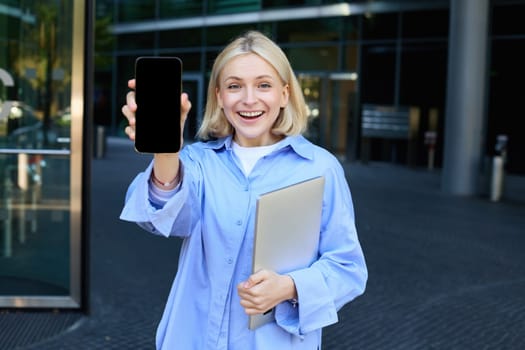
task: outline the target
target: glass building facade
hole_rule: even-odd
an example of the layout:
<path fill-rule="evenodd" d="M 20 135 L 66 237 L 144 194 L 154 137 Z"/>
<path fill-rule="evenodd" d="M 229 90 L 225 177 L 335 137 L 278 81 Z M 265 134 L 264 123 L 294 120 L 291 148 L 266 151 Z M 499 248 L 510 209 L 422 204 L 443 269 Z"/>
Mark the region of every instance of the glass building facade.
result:
<path fill-rule="evenodd" d="M 86 224 L 85 211 L 86 158 L 84 154 L 84 135 L 89 128 L 84 117 L 85 65 L 85 2 L 49 0 L 42 1 L 6 0 L 0 2 L 0 125 L 0 307 L 52 307 L 81 308 L 84 302 L 83 293 L 85 248 L 84 244 Z"/>
<path fill-rule="evenodd" d="M 308 137 L 345 159 L 354 160 L 362 158 L 361 115 L 363 105 L 370 104 L 385 106 L 411 106 L 419 108 L 420 120 L 415 148 L 416 165 L 426 165 L 428 155 L 424 136 L 426 131 L 436 131 L 435 165 L 440 167 L 443 155 L 444 119 L 446 100 L 448 43 L 449 39 L 449 1 L 434 0 L 418 1 L 342 1 L 307 0 L 303 1 L 229 0 L 187 1 L 167 0 L 147 1 L 99 0 L 96 13 L 98 19 L 109 23 L 106 36 L 113 38 L 112 44 L 97 48 L 97 57 L 105 62 L 96 69 L 95 122 L 109 128 L 112 134 L 121 136 L 125 121 L 119 112 L 127 91 L 126 81 L 133 76 L 133 64 L 136 57 L 143 55 L 176 55 L 184 60 L 184 86 L 195 106 L 190 117 L 187 137 L 192 138 L 201 119 L 208 76 L 214 59 L 219 50 L 233 38 L 245 30 L 257 29 L 271 36 L 283 49 L 288 56 L 302 85 L 313 118 Z M 518 24 L 525 9 L 525 1 L 496 0 L 490 4 L 489 67 L 483 151 L 488 156 L 493 153 L 497 135 L 506 134 L 509 138 L 507 167 L 510 172 L 525 173 L 525 162 L 518 156 L 525 152 L 525 139 L 519 136 L 524 126 L 524 107 L 519 106 L 518 90 L 510 87 L 518 86 L 525 71 L 520 48 L 525 43 L 524 30 Z M 376 140 L 370 144 L 370 158 L 377 160 L 406 163 L 406 142 L 397 140 Z"/>
<path fill-rule="evenodd" d="M 450 17 L 449 1 L 437 0 L 415 1 L 335 1 L 209 0 L 205 1 L 173 0 L 97 0 L 95 11 L 95 87 L 91 106 L 91 75 L 86 58 L 91 49 L 86 41 L 91 2 L 78 0 L 0 0 L 0 170 L 0 307 L 51 307 L 80 308 L 86 304 L 87 212 L 89 187 L 90 129 L 93 123 L 105 127 L 109 134 L 123 136 L 125 121 L 120 112 L 127 90 L 127 80 L 133 76 L 135 58 L 144 55 L 176 55 L 184 60 L 184 88 L 194 104 L 187 123 L 186 138 L 192 139 L 202 118 L 208 77 L 216 55 L 232 38 L 249 29 L 257 29 L 271 36 L 288 55 L 301 84 L 312 119 L 307 137 L 349 161 L 364 159 L 362 112 L 364 106 L 417 107 L 420 116 L 415 147 L 415 165 L 426 166 L 427 152 L 424 135 L 429 129 L 437 132 L 435 165 L 439 167 L 443 161 Z M 525 107 L 521 102 L 521 83 L 525 77 L 525 27 L 520 24 L 525 12 L 525 0 L 491 0 L 489 14 L 487 82 L 483 134 L 483 154 L 493 155 L 497 135 L 508 135 L 507 172 L 525 175 Z M 407 141 L 379 139 L 370 144 L 369 157 L 373 160 L 407 163 Z"/>
<path fill-rule="evenodd" d="M 86 52 L 90 52 L 86 32 L 90 2 L 77 0 L 1 0 L 0 5 L 0 202 L 0 307 L 84 307 L 86 300 L 87 203 L 89 190 L 90 128 L 93 123 L 105 127 L 110 135 L 123 135 L 125 121 L 120 112 L 127 90 L 127 80 L 133 76 L 135 58 L 144 55 L 176 55 L 184 60 L 184 90 L 189 94 L 194 106 L 187 124 L 186 138 L 193 138 L 203 115 L 206 88 L 211 67 L 217 54 L 232 38 L 249 29 L 257 29 L 271 36 L 287 54 L 300 81 L 312 119 L 307 137 L 348 161 L 363 160 L 362 110 L 364 106 L 417 107 L 420 116 L 415 147 L 415 165 L 426 166 L 427 152 L 424 135 L 429 129 L 437 132 L 435 165 L 439 167 L 443 161 L 450 15 L 449 1 L 332 1 L 210 0 L 201 2 L 181 0 L 97 0 L 95 11 L 95 86 L 92 105 Z M 525 0 L 492 0 L 489 13 L 487 81 L 482 152 L 492 156 L 497 135 L 508 135 L 507 172 L 525 175 L 525 120 L 520 87 L 525 75 L 524 61 L 525 27 L 520 24 L 525 12 Z M 369 159 L 407 163 L 407 141 L 379 139 L 369 144 Z"/>

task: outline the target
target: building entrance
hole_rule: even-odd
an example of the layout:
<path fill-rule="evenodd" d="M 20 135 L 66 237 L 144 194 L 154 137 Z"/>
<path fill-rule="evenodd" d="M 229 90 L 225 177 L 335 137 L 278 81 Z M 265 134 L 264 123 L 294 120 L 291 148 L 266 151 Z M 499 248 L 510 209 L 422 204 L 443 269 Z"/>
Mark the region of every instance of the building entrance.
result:
<path fill-rule="evenodd" d="M 3 49 L 0 56 L 0 307 L 81 307 L 82 263 L 83 153 L 84 45 L 84 3 L 80 1 L 11 1 L 0 7 L 0 39 Z"/>
<path fill-rule="evenodd" d="M 358 124 L 357 115 L 358 102 L 357 89 L 357 73 L 344 73 L 299 74 L 298 78 L 304 93 L 311 118 L 309 130 L 306 136 L 315 143 L 327 148 L 341 159 L 354 160 L 357 152 Z"/>

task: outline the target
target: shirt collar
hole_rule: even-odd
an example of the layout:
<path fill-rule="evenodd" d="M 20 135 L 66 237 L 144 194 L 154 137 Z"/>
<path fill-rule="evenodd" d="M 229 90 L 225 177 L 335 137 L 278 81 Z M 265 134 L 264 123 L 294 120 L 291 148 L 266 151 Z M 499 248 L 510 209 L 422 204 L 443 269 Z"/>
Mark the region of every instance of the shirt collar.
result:
<path fill-rule="evenodd" d="M 277 152 L 287 147 L 289 147 L 296 153 L 300 156 L 307 159 L 312 160 L 313 158 L 313 150 L 312 145 L 302 134 L 297 136 L 289 136 L 279 142 L 279 146 L 277 148 L 274 152 Z M 232 150 L 232 135 L 210 141 L 204 143 L 204 147 L 210 149 L 219 150 L 223 148 L 227 150 Z"/>

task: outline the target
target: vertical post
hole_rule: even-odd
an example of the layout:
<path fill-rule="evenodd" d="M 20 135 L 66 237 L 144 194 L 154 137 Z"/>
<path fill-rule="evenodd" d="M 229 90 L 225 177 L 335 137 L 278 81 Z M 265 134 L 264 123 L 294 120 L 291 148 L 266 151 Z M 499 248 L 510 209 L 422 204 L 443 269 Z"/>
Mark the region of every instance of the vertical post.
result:
<path fill-rule="evenodd" d="M 411 106 L 408 111 L 409 137 L 407 143 L 407 164 L 410 166 L 416 166 L 417 160 L 417 150 L 418 140 L 420 125 L 420 108 Z"/>
<path fill-rule="evenodd" d="M 36 233 L 37 231 L 38 221 L 37 223 L 38 203 L 41 198 L 42 176 L 42 163 L 43 159 L 42 156 L 36 156 L 34 162 L 35 172 L 34 183 L 32 187 L 31 196 L 31 233 Z"/>
<path fill-rule="evenodd" d="M 5 200 L 4 204 L 6 213 L 4 223 L 4 230 L 3 245 L 4 243 L 3 256 L 6 257 L 12 257 L 12 220 L 11 185 L 8 179 L 10 177 L 6 177 L 6 179 L 4 183 L 5 187 Z"/>
<path fill-rule="evenodd" d="M 432 170 L 434 169 L 435 159 L 435 148 L 437 140 L 437 132 L 435 131 L 426 131 L 425 134 L 425 140 L 424 142 L 427 147 L 427 153 L 428 151 L 427 160 L 427 166 L 428 170 Z"/>
<path fill-rule="evenodd" d="M 491 185 L 490 200 L 494 202 L 499 201 L 502 195 L 503 191 L 504 169 L 504 161 L 503 156 L 500 155 L 493 157 L 491 179 Z"/>
<path fill-rule="evenodd" d="M 25 243 L 26 239 L 26 218 L 25 199 L 27 191 L 29 187 L 29 182 L 28 169 L 29 159 L 28 154 L 24 153 L 20 153 L 18 156 L 18 170 L 17 183 L 19 188 L 19 192 L 18 215 L 18 239 L 20 243 Z"/>
<path fill-rule="evenodd" d="M 451 0 L 450 5 L 449 49 L 448 60 L 447 87 L 445 123 L 444 161 L 442 177 L 442 188 L 445 193 L 457 195 L 472 195 L 477 192 L 482 156 L 482 136 L 484 132 L 485 92 L 487 65 L 487 43 L 489 0 Z"/>
<path fill-rule="evenodd" d="M 96 127 L 96 132 L 95 153 L 95 157 L 99 159 L 103 158 L 105 154 L 106 150 L 106 138 L 105 131 L 105 127 L 100 125 Z"/>
<path fill-rule="evenodd" d="M 427 147 L 428 154 L 427 155 L 427 167 L 430 171 L 434 169 L 435 161 L 435 150 L 437 142 L 437 138 L 438 134 L 437 135 L 438 125 L 438 112 L 437 108 L 430 108 L 428 114 L 428 125 L 427 130 L 425 133 L 425 142 L 424 142 Z"/>
<path fill-rule="evenodd" d="M 506 160 L 508 136 L 503 134 L 497 135 L 497 141 L 495 147 L 495 156 L 493 157 L 492 166 L 491 180 L 490 197 L 491 201 L 499 201 L 503 193 L 504 187 L 504 182 L 505 172 L 504 167 Z"/>

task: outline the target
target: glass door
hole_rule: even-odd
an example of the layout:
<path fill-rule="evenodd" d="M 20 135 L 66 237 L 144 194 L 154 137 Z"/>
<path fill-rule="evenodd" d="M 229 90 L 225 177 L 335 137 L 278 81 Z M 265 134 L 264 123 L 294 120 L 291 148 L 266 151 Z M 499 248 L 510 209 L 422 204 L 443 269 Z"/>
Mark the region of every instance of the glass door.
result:
<path fill-rule="evenodd" d="M 0 52 L 0 307 L 79 307 L 81 303 L 81 240 L 83 123 L 84 75 L 84 2 L 47 0 L 37 1 L 11 0 L 0 6 L 0 45 L 4 48 Z"/>
<path fill-rule="evenodd" d="M 310 115 L 310 124 L 306 137 L 315 143 L 328 149 L 341 159 L 355 160 L 358 132 L 356 115 L 357 107 L 357 73 L 348 73 L 299 74 L 298 78 L 304 94 Z"/>
<path fill-rule="evenodd" d="M 202 74 L 191 72 L 184 72 L 182 77 L 183 81 L 183 92 L 187 93 L 192 105 L 190 112 L 186 121 L 184 132 L 184 139 L 190 142 L 194 141 L 198 130 L 198 126 L 202 123 L 202 119 L 204 111 L 203 107 L 205 102 L 204 93 L 205 95 L 205 88 Z"/>

